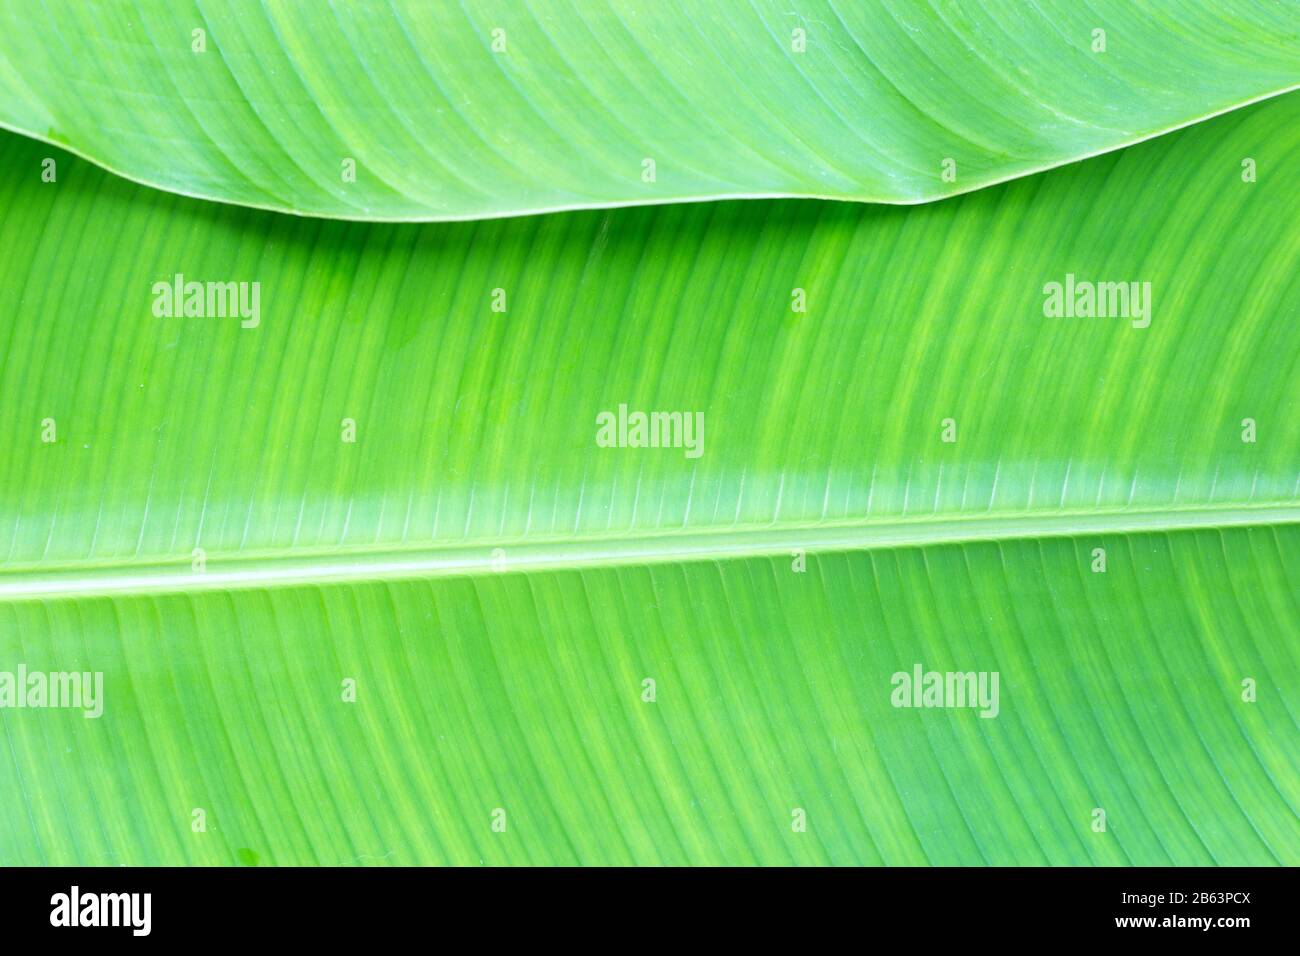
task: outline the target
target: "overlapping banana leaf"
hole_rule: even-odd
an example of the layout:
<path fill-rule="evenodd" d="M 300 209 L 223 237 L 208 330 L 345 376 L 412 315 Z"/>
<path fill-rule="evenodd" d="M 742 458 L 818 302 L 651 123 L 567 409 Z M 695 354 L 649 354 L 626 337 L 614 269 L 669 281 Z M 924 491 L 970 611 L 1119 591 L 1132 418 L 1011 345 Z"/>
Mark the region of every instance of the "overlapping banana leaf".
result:
<path fill-rule="evenodd" d="M 1293 0 L 1108 0 L 1102 4 L 1068 0 L 876 0 L 848 3 L 831 0 L 461 0 L 44 0 L 0 0 L 0 124 L 78 151 L 129 177 L 183 193 L 281 210 L 368 220 L 458 219 L 559 209 L 743 196 L 810 196 L 911 203 L 968 190 L 1122 146 L 1300 84 L 1300 15 Z"/>
<path fill-rule="evenodd" d="M 927 206 L 728 201 L 422 226 L 306 219 L 180 197 L 134 184 L 31 138 L 0 138 L 0 669 L 103 671 L 103 711 L 0 708 L 0 863 L 722 863 L 1163 864 L 1300 862 L 1300 592 L 1300 289 L 1299 98 L 1286 95 L 1120 151 Z M 791 66 L 778 7 L 645 10 L 658 44 L 639 60 L 619 56 L 645 26 L 603 36 L 595 66 L 565 49 L 632 10 L 466 4 L 463 21 L 483 28 L 523 9 L 533 30 L 549 27 L 548 64 L 496 66 L 485 39 L 419 43 L 463 24 L 366 3 L 321 5 L 338 24 L 304 33 L 300 5 L 196 5 L 225 56 L 220 89 L 193 53 L 128 43 L 131 30 L 171 36 L 191 11 L 149 3 L 60 11 L 56 32 L 4 3 L 0 117 L 139 179 L 181 191 L 297 211 L 416 219 L 639 201 L 641 136 L 697 165 L 656 199 L 780 191 L 909 200 L 960 190 L 1100 151 L 1295 84 L 1294 24 L 1286 5 L 1113 5 L 1102 11 L 1134 40 L 1123 55 L 1111 27 L 1104 69 L 1049 71 L 1022 57 L 1060 58 L 1035 30 L 1089 35 L 1082 5 L 918 5 L 797 11 L 838 36 L 819 50 L 842 64 L 808 76 L 824 108 L 742 109 Z M 449 147 L 481 125 L 393 93 L 411 49 L 440 57 L 427 74 L 504 104 L 488 73 L 534 103 L 474 150 Z M 914 668 L 999 674 L 998 710 L 895 707 L 893 677 Z M 620 407 L 703 414 L 699 448 L 602 448 L 598 418 Z M 259 282 L 258 317 L 159 315 L 157 289 L 176 279 Z M 1076 280 L 1151 283 L 1146 316 L 1048 316 L 1045 286 Z M 966 122 L 981 146 L 954 185 L 909 172 Z M 685 35 L 753 49 L 759 28 L 774 40 L 747 71 L 702 70 Z M 376 149 L 348 193 L 333 186 L 337 152 L 361 142 Z M 575 92 L 626 105 L 643 86 L 659 91 L 630 114 L 565 106 Z M 1204 69 L 1159 69 L 1158 26 Z M 512 141 L 525 171 L 512 178 L 484 157 Z M 66 78 L 39 72 L 54 50 L 74 51 Z M 410 48 L 380 41 L 398 24 L 419 24 Z M 363 73 L 330 42 L 358 36 Z M 866 132 L 849 140 L 829 115 L 851 116 Z M 897 93 L 860 78 L 870 58 Z M 964 90 L 941 111 L 917 96 Z M 512 25 L 509 56 L 529 48 Z"/>

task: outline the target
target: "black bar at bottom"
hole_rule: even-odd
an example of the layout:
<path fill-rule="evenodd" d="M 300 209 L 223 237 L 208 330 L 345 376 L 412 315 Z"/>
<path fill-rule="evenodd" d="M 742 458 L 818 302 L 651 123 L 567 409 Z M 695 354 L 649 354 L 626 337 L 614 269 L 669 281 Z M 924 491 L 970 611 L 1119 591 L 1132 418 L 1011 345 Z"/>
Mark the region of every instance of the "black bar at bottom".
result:
<path fill-rule="evenodd" d="M 1296 938 L 1297 900 L 1295 870 L 1182 868 L 1136 869 L 755 870 L 747 869 L 650 870 L 406 869 L 147 869 L 35 868 L 0 870 L 0 922 L 7 942 L 110 939 L 128 944 L 147 941 L 220 943 L 283 939 L 298 944 L 375 943 L 394 934 L 457 934 L 449 938 L 504 942 L 652 940 L 669 931 L 681 943 L 717 938 L 771 944 L 775 932 L 848 933 L 862 942 L 883 941 L 900 932 L 929 943 L 1104 938 L 1186 942 L 1196 937 L 1216 944 Z"/>

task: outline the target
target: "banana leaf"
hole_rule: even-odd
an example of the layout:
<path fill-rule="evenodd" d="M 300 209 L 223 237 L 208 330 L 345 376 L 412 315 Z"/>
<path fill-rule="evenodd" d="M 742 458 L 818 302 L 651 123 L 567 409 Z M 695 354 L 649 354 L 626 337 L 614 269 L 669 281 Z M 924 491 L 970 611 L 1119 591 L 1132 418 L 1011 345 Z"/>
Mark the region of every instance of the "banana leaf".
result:
<path fill-rule="evenodd" d="M 1300 862 L 1300 749 L 1297 744 L 1300 342 L 1296 172 L 1300 99 L 1287 95 L 1085 162 L 922 207 L 761 200 L 675 205 L 436 225 L 364 223 L 290 217 L 148 190 L 31 138 L 0 137 L 0 448 L 0 670 L 102 672 L 101 715 L 74 708 L 0 707 L 0 862 L 24 864 L 710 863 L 1163 864 Z M 928 706 L 899 687 L 934 671 L 997 677 L 997 698 L 979 706 Z M 636 447 L 630 415 L 660 411 L 703 426 L 664 447 Z M 236 307 L 187 309 L 188 283 L 259 283 Z M 1073 293 L 1111 281 L 1139 289 L 1119 315 Z"/>
<path fill-rule="evenodd" d="M 807 196 L 909 203 L 950 195 L 1118 148 L 1300 85 L 1300 22 L 1295 3 L 1254 0 L 983 0 L 979 2 L 727 0 L 532 0 L 261 0 L 0 0 L 0 125 L 67 147 L 124 176 L 185 194 L 292 212 L 365 220 L 461 219 L 565 209 L 750 196 Z"/>

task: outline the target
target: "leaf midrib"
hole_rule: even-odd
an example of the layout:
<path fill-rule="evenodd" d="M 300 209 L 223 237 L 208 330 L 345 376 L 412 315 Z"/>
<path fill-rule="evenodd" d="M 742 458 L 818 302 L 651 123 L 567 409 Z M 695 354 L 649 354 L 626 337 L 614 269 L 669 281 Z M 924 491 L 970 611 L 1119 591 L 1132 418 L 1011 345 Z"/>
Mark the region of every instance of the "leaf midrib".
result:
<path fill-rule="evenodd" d="M 0 570 L 0 601 L 45 600 L 129 594 L 154 594 L 302 586 L 385 580 L 539 572 L 776 556 L 800 550 L 808 554 L 937 546 L 974 542 L 1208 530 L 1300 523 L 1300 503 L 1253 506 L 1179 508 L 1031 514 L 1001 514 L 718 529 L 556 539 L 481 541 L 440 546 L 398 546 L 208 555 L 204 572 L 193 572 L 188 553 L 171 561 L 148 559 Z"/>

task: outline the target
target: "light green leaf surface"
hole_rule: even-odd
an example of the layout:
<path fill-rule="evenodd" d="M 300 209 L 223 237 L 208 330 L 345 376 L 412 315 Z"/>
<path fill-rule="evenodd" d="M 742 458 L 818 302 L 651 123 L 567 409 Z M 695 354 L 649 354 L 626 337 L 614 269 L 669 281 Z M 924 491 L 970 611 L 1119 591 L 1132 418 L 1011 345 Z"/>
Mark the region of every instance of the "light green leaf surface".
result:
<path fill-rule="evenodd" d="M 0 666 L 104 671 L 105 716 L 0 708 L 0 862 L 114 863 L 573 862 L 1300 863 L 1297 663 L 1300 445 L 1300 236 L 1296 236 L 1300 98 L 1286 96 L 1090 162 L 918 209 L 776 201 L 667 207 L 437 226 L 359 224 L 298 219 L 183 199 L 133 186 L 59 152 L 57 183 L 40 182 L 45 145 L 0 138 L 0 444 Z M 891 675 L 914 666 L 1001 673 L 1000 715 L 891 707 Z M 704 412 L 704 451 L 597 447 L 596 415 L 618 407 Z M 1152 283 L 1151 320 L 1045 317 L 1043 285 L 1066 277 Z M 152 285 L 174 277 L 261 283 L 260 320 L 154 316 Z M 357 703 L 339 700 L 343 679 L 357 680 Z M 208 832 L 191 832 L 192 809 L 207 811 Z M 808 832 L 791 832 L 793 809 L 807 810 Z M 807 313 L 790 311 L 794 288 L 806 291 Z M 1257 161 L 1258 182 L 1242 181 L 1244 157 Z M 506 833 L 491 831 L 494 809 L 508 811 Z"/>
<path fill-rule="evenodd" d="M 430 220 L 719 197 L 810 196 L 908 203 L 949 195 L 1110 150 L 1300 84 L 1300 6 L 1262 0 L 990 0 L 957 2 L 793 0 L 657 0 L 653 2 L 566 0 L 350 0 L 343 2 L 292 0 L 0 0 L 0 124 L 68 147 L 128 177 L 189 195 L 310 214 L 359 219 Z M 356 182 L 344 181 L 344 160 L 355 162 Z M 654 160 L 654 182 L 646 182 L 644 160 Z"/>
<path fill-rule="evenodd" d="M 489 548 L 516 543 L 634 541 L 661 548 L 677 534 L 877 526 L 940 518 L 1042 525 L 1085 515 L 1124 524 L 1134 512 L 1167 526 L 1181 514 L 1295 506 L 1297 493 L 1300 256 L 1295 189 L 1300 97 L 1284 97 L 1098 160 L 927 207 L 897 208 L 804 202 L 705 204 L 423 227 L 305 220 L 195 202 L 136 187 L 69 159 L 57 184 L 40 182 L 41 144 L 5 137 L 0 277 L 3 365 L 0 371 L 0 554 L 10 571 L 185 559 L 196 545 L 230 560 L 334 549 Z M 703 413 L 703 451 L 598 447 L 597 416 L 619 408 Z M 259 326 L 245 329 L 239 317 L 156 317 L 154 286 L 179 274 L 195 281 L 260 282 Z M 1043 286 L 1066 279 L 1150 282 L 1150 319 L 1045 317 Z M 1242 156 L 1257 161 L 1258 182 L 1241 180 Z M 41 442 L 43 419 L 57 421 L 57 443 Z M 805 290 L 807 313 L 792 312 L 792 289 Z M 357 442 L 341 442 L 343 419 L 356 421 Z M 1242 442 L 1245 418 L 1257 423 L 1258 441 Z M 942 442 L 944 419 L 954 420 L 956 442 Z M 494 290 L 503 290 L 506 313 L 493 312 Z"/>
<path fill-rule="evenodd" d="M 813 555 L 800 575 L 785 557 L 312 587 L 0 604 L 0 652 L 38 667 L 104 669 L 105 713 L 97 720 L 69 711 L 0 711 L 5 747 L 0 762 L 0 859 L 7 863 L 590 864 L 1297 864 L 1300 860 L 1296 597 L 1300 526 L 971 544 Z M 926 669 L 1000 672 L 999 713 L 891 707 L 892 673 Z M 1094 546 L 1108 549 L 1108 573 L 1087 571 Z M 342 678 L 357 680 L 357 702 L 340 701 Z M 1257 681 L 1257 702 L 1241 701 L 1243 677 Z M 207 832 L 192 832 L 193 809 L 206 811 Z M 654 703 L 642 702 L 644 678 L 656 680 Z M 1093 832 L 1094 809 L 1106 811 L 1106 832 Z M 794 809 L 806 812 L 807 831 L 793 832 Z M 494 810 L 505 810 L 506 832 L 492 831 Z"/>

